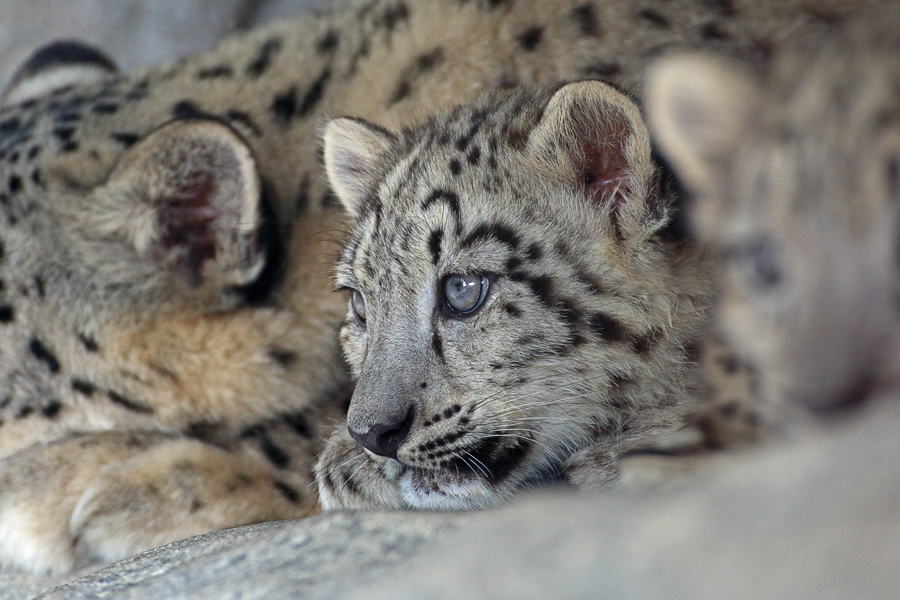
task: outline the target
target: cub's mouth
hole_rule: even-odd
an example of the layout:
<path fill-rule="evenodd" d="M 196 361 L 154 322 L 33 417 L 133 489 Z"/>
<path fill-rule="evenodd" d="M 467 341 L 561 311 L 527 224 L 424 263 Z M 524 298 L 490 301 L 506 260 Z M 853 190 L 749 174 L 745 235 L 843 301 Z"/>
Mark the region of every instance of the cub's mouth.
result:
<path fill-rule="evenodd" d="M 526 465 L 535 444 L 531 437 L 510 438 L 501 434 L 487 435 L 471 445 L 442 448 L 436 451 L 432 442 L 417 445 L 409 451 L 401 451 L 397 460 L 400 466 L 398 478 L 403 499 L 411 508 L 447 510 L 467 510 L 475 508 L 485 508 L 501 504 L 526 480 L 535 479 L 528 476 Z"/>

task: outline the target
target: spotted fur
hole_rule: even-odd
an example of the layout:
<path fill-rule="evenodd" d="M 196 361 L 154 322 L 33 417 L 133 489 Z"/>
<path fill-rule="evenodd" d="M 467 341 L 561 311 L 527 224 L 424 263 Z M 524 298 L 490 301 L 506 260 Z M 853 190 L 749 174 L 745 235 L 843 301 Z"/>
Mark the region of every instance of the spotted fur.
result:
<path fill-rule="evenodd" d="M 668 238 L 672 195 L 651 157 L 649 139 L 636 106 L 622 94 L 601 82 L 583 82 L 557 88 L 505 92 L 455 110 L 397 136 L 357 120 L 336 120 L 326 129 L 326 166 L 336 191 L 354 218 L 354 227 L 337 267 L 338 284 L 365 297 L 365 319 L 351 311 L 340 333 L 344 349 L 358 381 L 348 417 L 349 433 L 371 451 L 397 460 L 370 459 L 342 430 L 332 439 L 319 466 L 319 489 L 326 507 L 377 505 L 387 495 L 390 505 L 423 508 L 470 508 L 494 505 L 531 482 L 563 475 L 584 486 L 603 486 L 616 477 L 615 458 L 658 433 L 678 428 L 690 406 L 691 359 L 707 304 L 702 255 L 689 244 Z M 454 313 L 443 286 L 457 273 L 486 277 L 488 289 L 482 306 L 470 314 Z M 385 423 L 403 423 L 395 449 L 379 428 Z M 394 494 L 388 495 L 383 482 L 371 482 L 393 469 Z"/>
<path fill-rule="evenodd" d="M 342 318 L 343 298 L 329 293 L 328 266 L 345 227 L 322 171 L 318 133 L 326 114 L 353 114 L 394 128 L 497 87 L 599 76 L 633 88 L 641 68 L 659 49 L 676 43 L 706 43 L 755 53 L 801 26 L 822 27 L 857 5 L 849 0 L 823 0 L 815 11 L 806 0 L 767 4 L 681 0 L 636 6 L 631 1 L 537 0 L 448 2 L 444 0 L 354 0 L 333 11 L 307 15 L 225 41 L 216 50 L 178 63 L 129 74 L 118 74 L 109 61 L 82 46 L 59 45 L 35 56 L 8 87 L 0 117 L 0 453 L 9 458 L 0 464 L 0 560 L 37 569 L 67 569 L 84 560 L 108 561 L 168 540 L 260 519 L 302 516 L 316 509 L 310 469 L 325 428 L 342 414 L 350 384 L 333 335 Z M 456 158 L 460 170 L 491 164 L 489 146 Z M 621 331 L 623 348 L 653 341 L 638 328 Z M 429 346 L 451 358 L 456 350 L 446 337 L 432 337 Z M 435 195 L 435 210 L 453 208 L 453 195 Z M 597 319 L 594 328 L 617 333 L 615 323 Z M 557 261 L 557 252 L 542 247 L 545 257 L 528 260 Z M 528 284 L 554 298 L 543 279 Z M 132 448 L 132 432 L 152 433 Z M 509 317 L 529 307 L 510 302 Z M 452 239 L 432 241 L 435 253 Z M 250 496 L 237 492 L 252 481 Z"/>
<path fill-rule="evenodd" d="M 897 375 L 897 203 L 900 198 L 900 52 L 900 9 L 884 6 L 859 18 L 834 36 L 784 46 L 762 71 L 709 55 L 679 55 L 657 65 L 650 80 L 649 110 L 661 144 L 696 196 L 694 219 L 698 232 L 716 246 L 723 259 L 721 318 L 732 343 L 759 370 L 763 393 L 777 419 L 798 405 L 825 412 L 855 406 L 873 395 L 894 389 Z"/>

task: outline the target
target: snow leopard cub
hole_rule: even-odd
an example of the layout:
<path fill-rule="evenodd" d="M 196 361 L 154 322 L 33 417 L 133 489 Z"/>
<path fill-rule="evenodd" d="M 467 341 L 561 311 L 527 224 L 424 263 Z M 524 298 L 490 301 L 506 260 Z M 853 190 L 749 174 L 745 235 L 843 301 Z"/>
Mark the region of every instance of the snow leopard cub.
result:
<path fill-rule="evenodd" d="M 648 112 L 662 147 L 696 197 L 694 219 L 698 232 L 719 248 L 724 260 L 721 315 L 732 341 L 759 366 L 764 395 L 776 409 L 798 405 L 825 412 L 853 406 L 879 392 L 897 386 L 900 333 L 897 243 L 900 179 L 900 7 L 883 7 L 848 24 L 838 35 L 781 48 L 764 75 L 716 56 L 701 54 L 675 55 L 655 66 L 648 87 Z"/>
<path fill-rule="evenodd" d="M 349 290 L 349 311 L 340 334 L 345 353 L 357 380 L 347 424 L 334 434 L 316 467 L 323 507 L 468 509 L 496 505 L 534 482 L 561 476 L 581 487 L 603 487 L 615 479 L 619 455 L 681 425 L 690 408 L 698 337 L 708 305 L 707 270 L 700 251 L 671 235 L 672 192 L 652 158 L 648 134 L 635 103 L 607 84 L 591 80 L 557 87 L 499 92 L 397 134 L 358 119 L 336 118 L 325 130 L 325 163 L 332 186 L 354 222 L 336 269 L 338 287 Z"/>

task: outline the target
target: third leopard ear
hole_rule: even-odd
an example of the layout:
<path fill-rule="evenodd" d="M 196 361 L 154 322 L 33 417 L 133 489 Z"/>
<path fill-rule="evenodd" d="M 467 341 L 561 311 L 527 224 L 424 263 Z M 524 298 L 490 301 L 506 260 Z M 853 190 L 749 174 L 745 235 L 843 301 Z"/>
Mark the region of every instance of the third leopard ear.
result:
<path fill-rule="evenodd" d="M 648 120 L 655 142 L 695 200 L 694 222 L 702 236 L 716 238 L 720 235 L 719 226 L 734 220 L 727 217 L 738 208 L 732 204 L 733 198 L 724 192 L 726 184 L 722 179 L 735 161 L 739 143 L 762 102 L 762 92 L 756 75 L 743 65 L 731 59 L 699 53 L 678 53 L 661 59 L 649 70 L 645 92 Z"/>

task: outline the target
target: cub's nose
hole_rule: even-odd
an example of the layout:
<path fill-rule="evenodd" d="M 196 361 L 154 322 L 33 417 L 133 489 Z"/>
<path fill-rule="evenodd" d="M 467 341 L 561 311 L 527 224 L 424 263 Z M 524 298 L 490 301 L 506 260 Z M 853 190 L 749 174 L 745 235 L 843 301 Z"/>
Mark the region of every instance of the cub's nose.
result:
<path fill-rule="evenodd" d="M 414 404 L 408 410 L 403 418 L 395 422 L 380 422 L 373 425 L 365 432 L 356 431 L 352 426 L 348 427 L 351 437 L 372 453 L 393 459 L 397 459 L 397 451 L 407 438 L 416 416 L 416 408 Z"/>

